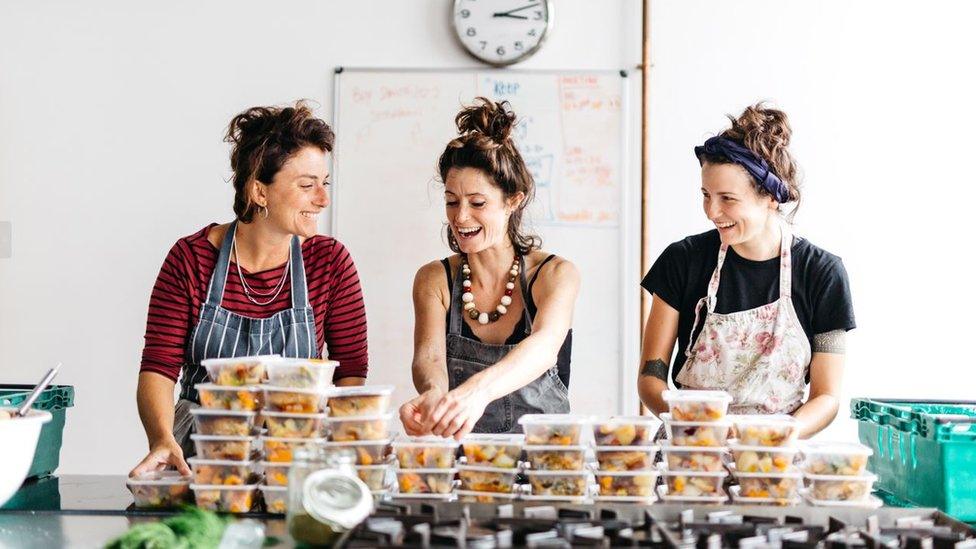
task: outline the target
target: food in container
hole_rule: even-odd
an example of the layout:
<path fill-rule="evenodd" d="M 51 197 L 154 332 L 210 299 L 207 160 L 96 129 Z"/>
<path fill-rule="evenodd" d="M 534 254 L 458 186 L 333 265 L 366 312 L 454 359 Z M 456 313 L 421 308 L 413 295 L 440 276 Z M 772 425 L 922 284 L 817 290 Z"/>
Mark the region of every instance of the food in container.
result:
<path fill-rule="evenodd" d="M 670 493 L 667 485 L 659 485 L 657 488 L 657 494 L 660 499 L 666 503 L 703 504 L 718 504 L 725 503 L 728 498 L 724 491 L 708 495 L 703 495 L 695 496 Z"/>
<path fill-rule="evenodd" d="M 384 414 L 389 410 L 390 400 L 394 385 L 367 385 L 362 386 L 336 387 L 328 391 L 328 405 L 331 417 L 370 416 Z"/>
<path fill-rule="evenodd" d="M 267 368 L 269 384 L 280 387 L 321 390 L 327 389 L 332 383 L 334 372 L 339 363 L 335 361 L 319 359 L 284 358 L 269 364 Z"/>
<path fill-rule="evenodd" d="M 236 513 L 244 513 L 251 510 L 256 500 L 258 485 L 254 484 L 229 486 L 213 485 L 197 484 L 189 485 L 195 496 L 196 506 L 206 510 Z"/>
<path fill-rule="evenodd" d="M 528 471 L 524 471 L 528 479 L 534 496 L 586 496 L 590 472 L 550 471 Z"/>
<path fill-rule="evenodd" d="M 596 471 L 595 474 L 600 496 L 607 496 L 653 497 L 659 474 L 657 470 L 648 470 L 644 471 Z"/>
<path fill-rule="evenodd" d="M 262 385 L 261 388 L 263 392 L 265 409 L 272 412 L 286 412 L 291 413 L 314 414 L 323 412 L 324 394 L 318 389 L 303 389 L 287 387 L 280 387 L 269 385 Z"/>
<path fill-rule="evenodd" d="M 725 420 L 706 422 L 676 421 L 671 419 L 670 414 L 666 413 L 661 416 L 664 422 L 668 437 L 674 446 L 725 446 L 731 425 L 731 421 Z"/>
<path fill-rule="evenodd" d="M 688 390 L 664 390 L 661 397 L 668 403 L 670 416 L 676 421 L 682 421 L 703 422 L 720 420 L 725 418 L 729 405 L 732 401 L 731 395 L 724 391 Z"/>
<path fill-rule="evenodd" d="M 696 446 L 684 447 L 664 444 L 661 449 L 668 469 L 672 471 L 704 471 L 708 472 L 725 471 L 723 457 L 725 453 L 725 447 L 707 446 Z"/>
<path fill-rule="evenodd" d="M 392 412 L 381 415 L 350 417 L 329 417 L 325 419 L 330 435 L 330 440 L 339 442 L 348 441 L 381 440 L 390 438 L 390 424 L 393 417 Z"/>
<path fill-rule="evenodd" d="M 225 436 L 247 436 L 254 430 L 257 412 L 251 411 L 237 411 L 201 408 L 194 408 L 188 411 L 193 416 L 196 433 L 204 435 Z"/>
<path fill-rule="evenodd" d="M 458 466 L 458 473 L 462 489 L 470 491 L 500 493 L 508 493 L 512 491 L 518 469 L 513 468 L 505 469 L 495 467 L 475 466 Z"/>
<path fill-rule="evenodd" d="M 667 493 L 672 496 L 689 496 L 694 497 L 723 495 L 722 487 L 724 479 L 729 475 L 726 471 L 712 472 L 695 472 L 673 471 L 665 469 L 662 473 L 668 488 Z"/>
<path fill-rule="evenodd" d="M 368 486 L 371 491 L 377 491 L 387 489 L 387 475 L 390 468 L 388 464 L 382 464 L 378 465 L 365 465 L 355 466 L 355 469 L 360 479 Z"/>
<path fill-rule="evenodd" d="M 525 436 L 516 434 L 510 435 L 472 434 L 463 438 L 461 442 L 467 465 L 476 465 L 491 466 L 506 469 L 515 467 L 521 454 Z"/>
<path fill-rule="evenodd" d="M 820 501 L 860 501 L 866 499 L 870 494 L 877 478 L 874 474 L 856 475 L 822 475 L 806 474 L 805 476 L 809 481 L 808 497 Z"/>
<path fill-rule="evenodd" d="M 866 446 L 854 443 L 831 443 L 807 443 L 801 448 L 802 458 L 801 469 L 806 473 L 816 475 L 861 475 L 865 472 L 869 456 L 873 455 L 873 450 Z"/>
<path fill-rule="evenodd" d="M 654 416 L 597 416 L 592 419 L 593 423 L 593 434 L 596 446 L 646 446 L 652 444 L 662 422 Z"/>
<path fill-rule="evenodd" d="M 795 447 L 779 447 L 745 446 L 732 442 L 729 446 L 736 469 L 741 472 L 750 473 L 759 473 L 785 472 L 792 467 L 796 454 L 800 451 Z"/>
<path fill-rule="evenodd" d="M 207 409 L 253 411 L 259 409 L 261 402 L 259 389 L 252 386 L 230 387 L 207 383 L 194 385 L 198 392 L 201 406 Z"/>
<path fill-rule="evenodd" d="M 125 481 L 127 487 L 133 495 L 135 506 L 139 508 L 159 508 L 176 507 L 183 504 L 191 503 L 191 495 L 190 487 L 191 477 L 182 476 L 179 472 L 170 470 L 154 471 L 135 477 L 129 478 Z"/>
<path fill-rule="evenodd" d="M 266 512 L 273 514 L 283 514 L 287 512 L 288 496 L 288 490 L 286 486 L 272 486 L 259 486 L 263 496 Z"/>
<path fill-rule="evenodd" d="M 348 450 L 354 452 L 356 456 L 356 465 L 374 465 L 381 464 L 386 462 L 390 446 L 390 439 L 385 440 L 365 441 L 325 442 L 324 445 L 327 451 L 337 451 Z"/>
<path fill-rule="evenodd" d="M 244 461 L 250 458 L 253 452 L 257 451 L 256 436 L 217 436 L 193 434 L 189 437 L 194 441 L 197 456 L 204 459 L 210 459 Z"/>
<path fill-rule="evenodd" d="M 434 436 L 427 436 L 423 437 L 412 437 L 393 440 L 392 447 L 400 468 L 409 469 L 436 468 L 450 468 L 454 466 L 456 453 L 459 443 L 452 439 Z"/>
<path fill-rule="evenodd" d="M 296 447 L 303 446 L 307 444 L 316 445 L 320 445 L 325 442 L 325 438 L 299 438 L 267 437 L 260 437 L 264 447 L 265 456 L 267 461 L 276 463 L 289 462 L 293 461 L 293 452 Z"/>
<path fill-rule="evenodd" d="M 200 365 L 207 370 L 210 380 L 215 384 L 225 386 L 243 386 L 256 385 L 265 381 L 267 365 L 282 358 L 276 355 L 257 356 L 226 358 L 203 359 Z"/>
<path fill-rule="evenodd" d="M 530 445 L 556 445 L 571 446 L 580 445 L 583 428 L 589 424 L 589 417 L 580 415 L 566 414 L 527 414 L 519 417 L 519 423 L 523 428 L 525 435 L 525 444 Z"/>
<path fill-rule="evenodd" d="M 528 463 L 533 470 L 569 470 L 578 471 L 584 469 L 585 446 L 526 446 L 525 451 Z"/>
<path fill-rule="evenodd" d="M 659 449 L 659 446 L 596 446 L 595 453 L 599 469 L 609 471 L 623 471 L 646 470 L 654 468 L 654 459 Z"/>
<path fill-rule="evenodd" d="M 271 486 L 287 486 L 289 471 L 291 467 L 291 462 L 273 462 L 263 461 L 258 463 L 263 470 L 267 484 Z"/>
<path fill-rule="evenodd" d="M 452 492 L 454 485 L 454 479 L 457 469 L 398 469 L 396 473 L 400 494 L 446 494 Z"/>
<path fill-rule="evenodd" d="M 794 469 L 780 473 L 752 473 L 742 472 L 736 469 L 732 472 L 740 487 L 739 492 L 741 496 L 751 498 L 761 498 L 794 499 L 798 497 L 800 488 L 802 488 L 802 476 L 798 469 Z"/>
<path fill-rule="evenodd" d="M 311 414 L 263 411 L 261 415 L 268 431 L 268 435 L 273 437 L 296 438 L 312 438 L 324 436 L 325 431 L 325 413 L 317 413 Z"/>
<path fill-rule="evenodd" d="M 799 504 L 802 500 L 798 497 L 790 498 L 758 497 L 747 497 L 742 495 L 740 491 L 740 486 L 730 486 L 729 493 L 734 503 L 749 505 L 773 505 L 786 506 Z"/>
<path fill-rule="evenodd" d="M 739 445 L 777 447 L 790 445 L 796 440 L 799 434 L 799 426 L 797 420 L 790 415 L 782 414 L 774 414 L 766 415 L 759 414 L 755 415 L 736 415 L 730 416 L 737 433 Z"/>
<path fill-rule="evenodd" d="M 193 471 L 194 483 L 201 485 L 242 485 L 247 484 L 252 472 L 255 462 L 251 461 L 211 460 L 196 458 L 188 458 L 187 462 Z"/>
<path fill-rule="evenodd" d="M 459 490 L 456 492 L 460 501 L 468 503 L 509 503 L 517 498 L 517 494 L 511 493 L 483 492 L 464 490 Z"/>

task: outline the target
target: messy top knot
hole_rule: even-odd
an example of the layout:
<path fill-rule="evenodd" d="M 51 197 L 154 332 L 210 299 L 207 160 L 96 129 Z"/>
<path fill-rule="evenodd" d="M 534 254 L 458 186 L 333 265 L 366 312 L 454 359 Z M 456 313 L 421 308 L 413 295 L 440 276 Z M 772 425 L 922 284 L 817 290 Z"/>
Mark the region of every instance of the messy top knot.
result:
<path fill-rule="evenodd" d="M 517 118 L 507 101 L 493 102 L 484 97 L 477 97 L 474 105 L 463 108 L 455 118 L 459 136 L 449 142 L 439 159 L 438 170 L 442 182 L 447 180 L 448 172 L 453 168 L 475 168 L 483 171 L 502 192 L 505 198 L 510 198 L 520 192 L 526 196 L 510 216 L 507 233 L 518 254 L 524 255 L 541 246 L 541 241 L 537 236 L 523 233 L 522 224 L 523 211 L 534 196 L 534 183 L 531 175 L 511 136 Z M 459 253 L 460 249 L 451 230 L 447 230 L 448 242 L 452 250 Z"/>
<path fill-rule="evenodd" d="M 292 155 L 307 146 L 313 146 L 326 153 L 333 150 L 335 136 L 330 126 L 322 120 L 314 116 L 309 106 L 304 101 L 297 101 L 294 106 L 282 107 L 253 107 L 235 116 L 230 122 L 224 140 L 232 144 L 231 163 L 235 191 L 234 210 L 239 221 L 246 223 L 251 222 L 257 209 L 251 202 L 247 186 L 253 182 L 270 185 L 275 175 Z"/>

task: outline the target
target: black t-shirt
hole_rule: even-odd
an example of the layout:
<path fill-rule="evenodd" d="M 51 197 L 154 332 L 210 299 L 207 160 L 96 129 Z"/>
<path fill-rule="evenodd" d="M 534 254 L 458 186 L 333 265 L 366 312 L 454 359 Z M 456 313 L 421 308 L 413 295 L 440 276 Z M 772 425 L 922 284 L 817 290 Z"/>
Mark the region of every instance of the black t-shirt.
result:
<path fill-rule="evenodd" d="M 701 234 L 690 236 L 667 247 L 643 279 L 641 286 L 679 311 L 678 341 L 670 376 L 675 378 L 686 360 L 685 351 L 688 345 L 698 301 L 707 294 L 707 286 L 717 263 L 720 241 L 718 230 L 712 230 Z M 847 273 L 840 258 L 812 244 L 808 240 L 794 236 L 792 247 L 792 301 L 803 330 L 811 341 L 814 335 L 841 329 L 847 331 L 856 327 Z M 733 313 L 758 307 L 779 300 L 779 258 L 762 261 L 753 261 L 740 257 L 730 246 L 722 269 L 715 312 Z M 703 305 L 700 323 L 704 320 L 706 309 Z M 700 326 L 695 327 L 697 337 Z"/>

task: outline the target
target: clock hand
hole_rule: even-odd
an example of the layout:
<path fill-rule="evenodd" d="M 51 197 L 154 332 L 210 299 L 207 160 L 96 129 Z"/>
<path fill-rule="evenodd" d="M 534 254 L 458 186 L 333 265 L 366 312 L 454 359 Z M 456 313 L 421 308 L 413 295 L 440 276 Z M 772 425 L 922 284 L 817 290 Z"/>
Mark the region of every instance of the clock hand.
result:
<path fill-rule="evenodd" d="M 519 19 L 526 20 L 529 18 L 525 16 L 506 14 L 508 13 L 497 13 L 492 15 L 494 16 L 492 17 L 503 17 Z"/>
<path fill-rule="evenodd" d="M 493 16 L 496 17 L 508 16 L 511 17 L 513 13 L 534 7 L 539 6 L 539 2 L 534 4 L 531 4 L 518 8 L 513 9 L 506 12 L 502 12 L 494 13 Z M 524 16 L 520 18 L 525 18 Z"/>

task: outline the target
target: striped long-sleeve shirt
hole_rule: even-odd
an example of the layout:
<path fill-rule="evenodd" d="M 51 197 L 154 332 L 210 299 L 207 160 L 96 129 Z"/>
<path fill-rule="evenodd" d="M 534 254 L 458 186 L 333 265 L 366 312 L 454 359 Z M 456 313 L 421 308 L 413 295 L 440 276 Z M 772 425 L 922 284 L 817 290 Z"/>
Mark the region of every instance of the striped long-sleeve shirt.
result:
<path fill-rule="evenodd" d="M 215 223 L 193 234 L 178 240 L 164 260 L 151 295 L 140 371 L 153 371 L 176 381 L 184 364 L 188 339 L 199 318 L 219 252 L 206 238 Z M 327 350 L 328 358 L 341 362 L 334 379 L 353 376 L 366 377 L 368 364 L 366 315 L 358 274 L 348 250 L 334 238 L 318 235 L 304 241 L 302 248 L 310 303 L 314 311 L 318 349 Z M 264 306 L 254 305 L 245 295 L 236 264 L 232 262 L 228 273 L 225 291 L 221 306 L 234 313 L 255 318 L 266 318 L 291 307 L 291 278 L 287 280 L 282 291 L 272 303 Z M 273 269 L 255 273 L 241 269 L 248 286 L 263 294 L 272 293 L 288 263 Z"/>

